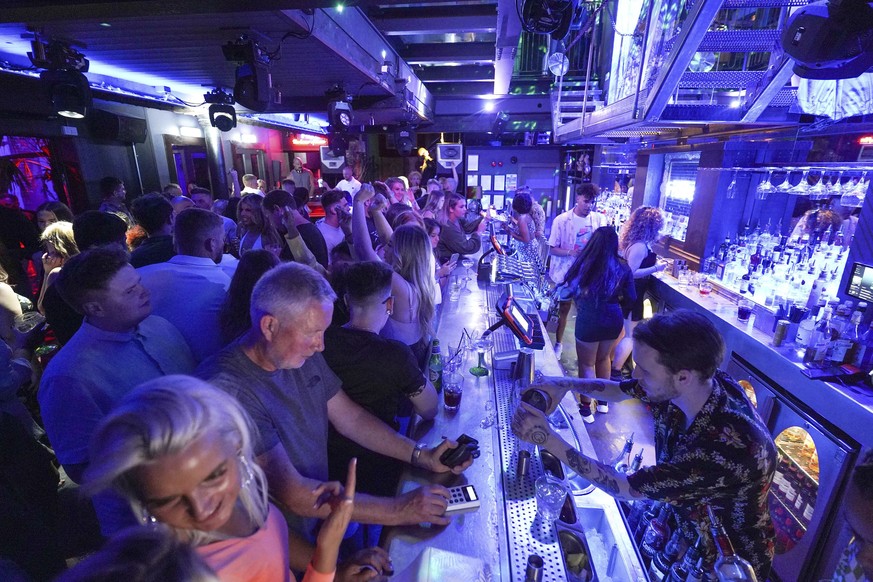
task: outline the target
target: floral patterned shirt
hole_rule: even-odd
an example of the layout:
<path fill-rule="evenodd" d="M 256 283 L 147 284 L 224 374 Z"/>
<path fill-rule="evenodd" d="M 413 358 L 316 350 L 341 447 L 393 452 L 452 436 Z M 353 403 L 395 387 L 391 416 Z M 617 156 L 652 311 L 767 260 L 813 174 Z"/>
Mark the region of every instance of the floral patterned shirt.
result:
<path fill-rule="evenodd" d="M 767 580 L 774 552 L 774 532 L 767 504 L 767 497 L 777 462 L 777 450 L 768 430 L 742 389 L 725 373 L 718 371 L 713 381 L 712 393 L 686 431 L 684 413 L 671 402 L 650 403 L 634 379 L 621 383 L 624 392 L 649 404 L 655 420 L 655 442 L 657 463 L 628 476 L 629 484 L 648 498 L 670 503 L 687 544 L 693 544 L 699 532 L 708 540 L 710 526 L 704 504 L 711 505 L 723 522 L 736 552 L 752 564 L 759 580 Z M 710 538 L 707 564 L 714 563 L 715 551 Z"/>

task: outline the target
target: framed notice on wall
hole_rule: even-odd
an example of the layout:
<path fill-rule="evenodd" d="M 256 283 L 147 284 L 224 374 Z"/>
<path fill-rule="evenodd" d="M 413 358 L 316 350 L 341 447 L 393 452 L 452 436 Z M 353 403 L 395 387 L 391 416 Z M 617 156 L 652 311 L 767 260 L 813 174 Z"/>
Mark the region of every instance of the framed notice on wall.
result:
<path fill-rule="evenodd" d="M 505 186 L 504 191 L 513 192 L 518 188 L 518 174 L 507 174 L 505 177 Z"/>
<path fill-rule="evenodd" d="M 481 176 L 481 186 L 483 192 L 488 192 L 492 191 L 492 176 L 487 174 Z"/>
<path fill-rule="evenodd" d="M 467 175 L 466 186 L 469 187 L 475 187 L 479 185 L 478 180 L 478 175 L 476 174 L 472 174 L 468 173 Z"/>
<path fill-rule="evenodd" d="M 467 172 L 478 172 L 479 156 L 475 154 L 471 155 L 468 155 L 467 160 Z"/>
<path fill-rule="evenodd" d="M 493 188 L 495 192 L 505 192 L 506 188 L 506 176 L 502 175 L 495 175 L 494 178 Z"/>

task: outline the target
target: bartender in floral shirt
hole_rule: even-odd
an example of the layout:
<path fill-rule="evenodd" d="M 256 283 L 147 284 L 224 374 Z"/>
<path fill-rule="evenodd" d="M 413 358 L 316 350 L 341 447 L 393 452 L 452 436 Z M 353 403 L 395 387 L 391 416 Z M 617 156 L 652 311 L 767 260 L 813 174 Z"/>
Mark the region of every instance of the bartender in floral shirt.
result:
<path fill-rule="evenodd" d="M 522 402 L 513 419 L 513 429 L 519 437 L 547 449 L 580 474 L 615 497 L 630 500 L 645 498 L 670 503 L 688 545 L 694 543 L 697 533 L 710 531 L 704 505 L 709 503 L 720 516 L 737 553 L 751 562 L 759 580 L 767 580 L 773 556 L 773 529 L 766 501 L 777 460 L 777 451 L 767 429 L 743 391 L 733 380 L 716 369 L 724 357 L 724 342 L 714 326 L 703 315 L 686 310 L 677 310 L 643 322 L 634 331 L 634 379 L 620 383 L 605 380 L 562 377 L 547 378 L 531 387 L 549 393 L 552 406 L 545 412 L 549 415 L 569 390 L 614 403 L 634 397 L 648 404 L 654 417 L 657 463 L 629 475 L 581 454 L 552 430 L 542 412 Z M 710 543 L 709 566 L 714 562 L 714 549 Z"/>

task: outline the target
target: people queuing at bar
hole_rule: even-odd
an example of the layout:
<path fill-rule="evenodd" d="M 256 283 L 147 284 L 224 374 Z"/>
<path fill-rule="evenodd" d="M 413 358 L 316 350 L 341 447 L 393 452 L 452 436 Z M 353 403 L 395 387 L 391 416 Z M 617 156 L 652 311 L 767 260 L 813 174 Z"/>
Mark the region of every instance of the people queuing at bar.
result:
<path fill-rule="evenodd" d="M 284 189 L 263 194 L 253 177 L 243 176 L 244 189 L 226 205 L 205 188 L 193 186 L 187 199 L 177 186 L 127 202 L 122 181 L 111 177 L 101 181 L 103 210 L 67 216 L 59 206 L 40 209 L 41 239 L 20 211 L 12 211 L 2 224 L 20 224 L 19 253 L 3 252 L 2 262 L 14 266 L 17 279 L 0 272 L 0 337 L 15 375 L 3 390 L 2 427 L 5 442 L 21 443 L 14 458 L 2 458 L 3 474 L 17 474 L 3 496 L 30 525 L 14 542 L 5 538 L 0 577 L 22 570 L 35 579 L 50 579 L 64 569 L 65 560 L 105 547 L 64 576 L 64 580 L 110 580 L 120 571 L 181 572 L 176 579 L 269 580 L 367 580 L 392 572 L 389 556 L 377 547 L 380 526 L 428 523 L 445 526 L 448 489 L 434 483 L 396 495 L 402 469 L 410 465 L 435 473 L 461 473 L 473 460 L 449 468 L 439 458 L 456 443 L 449 439 L 430 447 L 399 434 L 402 419 L 412 413 L 431 419 L 437 412 L 437 393 L 424 372 L 441 292 L 439 280 L 455 266 L 437 264 L 434 251 L 442 224 L 425 225 L 413 196 L 422 190 L 397 178 L 376 185 L 404 206 L 391 225 L 386 215 L 391 206 L 373 203 L 374 187 L 365 183 L 354 194 L 354 220 L 349 214 L 350 191 L 329 190 L 320 197 L 327 219 L 315 225 L 304 214 L 309 202 Z M 36 398 L 20 402 L 30 379 L 29 359 L 43 366 Z M 44 310 L 49 326 L 21 332 L 21 313 Z M 60 527 L 61 516 L 84 514 L 76 528 Z M 43 341 L 56 348 L 35 359 L 32 349 Z M 44 269 L 36 278 L 28 264 L 35 255 Z M 131 249 L 128 220 L 135 221 L 137 246 Z M 61 481 L 75 493 L 54 495 Z M 333 328 L 335 303 L 344 311 Z M 64 543 L 73 530 L 78 544 Z"/>

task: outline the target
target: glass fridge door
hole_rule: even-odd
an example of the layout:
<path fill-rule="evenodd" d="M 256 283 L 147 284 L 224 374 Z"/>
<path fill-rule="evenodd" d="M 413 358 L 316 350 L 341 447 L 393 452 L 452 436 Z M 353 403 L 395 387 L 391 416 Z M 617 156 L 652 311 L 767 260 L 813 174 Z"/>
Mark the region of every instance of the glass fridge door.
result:
<path fill-rule="evenodd" d="M 851 447 L 821 427 L 782 396 L 776 396 L 768 424 L 777 446 L 779 460 L 776 473 L 768 495 L 768 503 L 776 534 L 776 553 L 773 564 L 774 579 L 786 581 L 807 581 L 821 556 L 821 547 L 828 532 L 838 493 L 850 467 L 854 453 Z"/>

